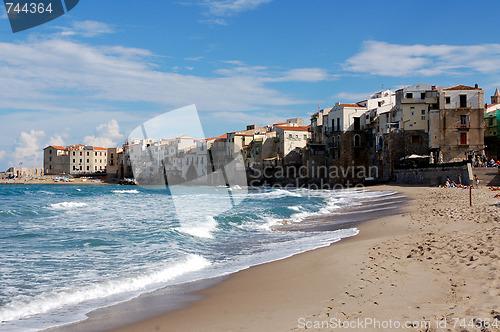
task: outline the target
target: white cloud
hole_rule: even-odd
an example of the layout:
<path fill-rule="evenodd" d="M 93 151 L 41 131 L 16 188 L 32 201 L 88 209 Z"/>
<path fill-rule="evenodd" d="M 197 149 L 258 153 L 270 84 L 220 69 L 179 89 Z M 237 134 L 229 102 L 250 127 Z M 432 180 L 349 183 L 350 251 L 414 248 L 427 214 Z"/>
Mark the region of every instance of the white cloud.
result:
<path fill-rule="evenodd" d="M 184 58 L 184 60 L 191 61 L 200 61 L 204 59 L 204 57 L 203 56 L 199 56 L 197 57 L 188 57 Z"/>
<path fill-rule="evenodd" d="M 342 102 L 350 103 L 368 99 L 368 97 L 374 92 L 365 93 L 345 92 L 340 92 L 336 94 L 333 97 L 334 103 L 338 100 Z"/>
<path fill-rule="evenodd" d="M 157 103 L 167 106 L 171 109 L 195 103 L 201 111 L 253 110 L 272 105 L 291 105 L 300 102 L 276 90 L 268 88 L 260 78 L 249 75 L 239 75 L 235 72 L 224 77 L 212 78 L 161 71 L 151 62 L 153 58 L 148 50 L 123 47 L 107 47 L 95 46 L 59 39 L 51 39 L 21 43 L 0 43 L 0 83 L 3 87 L 3 98 L 0 108 L 11 109 L 27 109 L 55 111 L 78 111 L 92 103 L 113 101 Z M 256 67 L 255 71 L 265 67 Z"/>
<path fill-rule="evenodd" d="M 267 81 L 280 82 L 315 82 L 327 80 L 329 76 L 326 70 L 319 68 L 300 68 L 298 69 L 293 69 L 285 73 L 282 77 L 271 78 Z"/>
<path fill-rule="evenodd" d="M 47 144 L 48 145 L 64 146 L 66 145 L 64 140 L 61 135 L 53 135 L 49 140 Z"/>
<path fill-rule="evenodd" d="M 256 9 L 258 6 L 271 2 L 273 0 L 204 0 L 202 5 L 207 7 L 209 15 L 218 16 L 232 16 L 239 13 Z"/>
<path fill-rule="evenodd" d="M 106 123 L 97 126 L 96 131 L 97 136 L 85 136 L 84 141 L 83 139 L 84 144 L 92 146 L 105 147 L 105 148 L 112 147 L 119 145 L 119 141 L 124 137 L 120 132 L 119 125 L 117 121 L 113 119 Z"/>
<path fill-rule="evenodd" d="M 21 132 L 16 140 L 14 150 L 11 156 L 13 160 L 11 161 L 14 165 L 18 165 L 22 162 L 23 167 L 40 167 L 43 162 L 43 148 L 41 144 L 40 139 L 45 136 L 45 131 L 32 130 L 28 132 Z"/>
<path fill-rule="evenodd" d="M 500 44 L 491 44 L 460 46 L 448 45 L 402 45 L 376 41 L 365 41 L 359 53 L 346 60 L 343 67 L 347 71 L 376 75 L 400 77 L 416 76 L 457 75 L 476 72 L 485 73 L 497 72 L 500 68 Z"/>
<path fill-rule="evenodd" d="M 264 126 L 279 122 L 283 122 L 284 118 L 286 118 L 286 115 L 276 114 L 271 115 L 263 113 L 256 113 L 234 112 L 211 112 L 210 117 L 214 119 L 219 119 L 224 121 L 228 123 L 232 123 L 237 124 L 241 126 L 242 123 L 250 124 L 254 124 Z"/>
<path fill-rule="evenodd" d="M 115 33 L 114 28 L 110 25 L 102 22 L 87 20 L 83 21 L 77 21 L 73 22 L 72 28 L 59 27 L 62 29 L 61 35 L 65 36 L 80 35 L 86 37 L 93 37 L 102 34 Z"/>
<path fill-rule="evenodd" d="M 202 23 L 210 25 L 219 25 L 223 26 L 228 25 L 227 21 L 225 19 L 219 18 L 214 18 L 212 19 L 198 20 L 199 23 Z"/>
<path fill-rule="evenodd" d="M 2 150 L 0 150 L 0 160 L 4 159 L 6 156 L 6 151 Z"/>
<path fill-rule="evenodd" d="M 240 61 L 224 61 L 222 62 L 235 66 L 231 68 L 222 68 L 215 71 L 216 74 L 227 76 L 249 76 L 258 78 L 263 82 L 316 82 L 326 80 L 332 78 L 325 69 L 317 68 L 302 68 L 292 69 L 285 72 L 273 72 L 268 67 L 262 66 L 249 66 Z"/>

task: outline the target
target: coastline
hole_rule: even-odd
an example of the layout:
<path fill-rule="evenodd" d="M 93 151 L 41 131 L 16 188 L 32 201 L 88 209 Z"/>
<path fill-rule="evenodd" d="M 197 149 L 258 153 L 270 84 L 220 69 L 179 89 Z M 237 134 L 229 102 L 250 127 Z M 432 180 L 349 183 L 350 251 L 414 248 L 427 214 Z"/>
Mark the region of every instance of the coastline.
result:
<path fill-rule="evenodd" d="M 151 317 L 133 324 L 125 323 L 114 331 L 258 330 L 300 330 L 306 327 L 316 330 L 314 324 L 329 323 L 331 319 L 346 320 L 371 318 L 380 320 L 405 321 L 429 321 L 432 327 L 445 318 L 472 318 L 491 319 L 499 314 L 500 308 L 497 298 L 500 293 L 496 287 L 500 280 L 494 273 L 499 266 L 494 257 L 500 257 L 499 248 L 492 247 L 487 237 L 498 238 L 500 231 L 498 225 L 498 207 L 491 205 L 496 201 L 485 187 L 474 191 L 474 207 L 468 208 L 468 190 L 415 187 L 378 186 L 369 190 L 394 190 L 411 198 L 401 214 L 368 221 L 358 226 L 359 234 L 328 246 L 280 260 L 252 267 L 231 275 L 228 279 L 207 288 L 190 292 L 193 302 L 183 303 L 183 307 L 161 314 L 155 308 L 155 302 L 145 301 L 142 305 L 149 305 Z M 91 319 L 59 328 L 69 331 L 103 330 L 91 315 Z M 474 249 L 474 242 L 478 237 L 484 240 Z M 111 320 L 118 313 L 108 312 Z M 455 262 L 456 254 L 464 256 Z M 471 250 L 478 253 L 468 258 Z M 470 213 L 479 217 L 471 220 Z M 492 216 L 484 213 L 497 211 Z M 333 326 L 318 326 L 327 329 Z M 453 324 L 448 320 L 448 328 Z M 454 244 L 453 238 L 460 243 Z"/>
<path fill-rule="evenodd" d="M 0 180 L 0 185 L 109 185 L 118 184 L 118 182 L 107 182 L 106 180 L 102 180 L 95 182 L 92 180 L 82 181 L 82 179 L 78 178 L 71 182 L 64 182 L 62 181 L 56 182 L 51 178 L 40 179 L 38 178 L 34 179 L 28 178 L 21 180 L 13 180 L 15 179 L 7 180 Z"/>
<path fill-rule="evenodd" d="M 365 221 L 358 225 L 359 234 L 334 243 L 327 247 L 320 248 L 280 260 L 255 266 L 235 273 L 228 279 L 209 288 L 196 292 L 200 299 L 192 303 L 186 308 L 178 309 L 150 319 L 112 330 L 113 331 L 153 331 L 246 330 L 274 331 L 291 330 L 297 326 L 298 319 L 306 317 L 321 309 L 323 302 L 330 300 L 328 288 L 335 288 L 352 280 L 363 253 L 379 241 L 408 232 L 409 212 L 414 209 L 414 203 L 411 199 L 404 208 L 402 214 Z M 397 188 L 385 186 L 369 187 L 370 190 L 396 190 L 401 193 Z M 348 260 L 351 264 L 343 264 Z"/>

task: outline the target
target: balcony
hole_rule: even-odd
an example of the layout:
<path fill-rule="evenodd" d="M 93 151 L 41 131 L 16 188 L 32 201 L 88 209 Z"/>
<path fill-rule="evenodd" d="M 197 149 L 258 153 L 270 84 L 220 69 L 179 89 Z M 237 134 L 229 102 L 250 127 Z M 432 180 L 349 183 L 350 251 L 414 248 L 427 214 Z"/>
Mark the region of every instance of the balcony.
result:
<path fill-rule="evenodd" d="M 470 123 L 468 122 L 466 123 L 459 123 L 456 125 L 457 129 L 470 129 Z"/>

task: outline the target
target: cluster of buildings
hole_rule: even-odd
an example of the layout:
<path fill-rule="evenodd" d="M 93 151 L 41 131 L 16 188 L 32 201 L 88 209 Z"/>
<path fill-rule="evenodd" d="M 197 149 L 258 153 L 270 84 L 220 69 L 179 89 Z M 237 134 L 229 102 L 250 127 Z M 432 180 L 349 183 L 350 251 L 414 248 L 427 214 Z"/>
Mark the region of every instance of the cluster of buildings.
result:
<path fill-rule="evenodd" d="M 353 103 L 337 103 L 331 107 L 320 109 L 311 116 L 310 123 L 303 124 L 301 119 L 295 118 L 263 127 L 252 125 L 241 131 L 231 132 L 218 137 L 201 139 L 185 135 L 173 138 L 160 137 L 128 139 L 124 147 L 106 148 L 77 145 L 64 147 L 50 146 L 44 149 L 44 174 L 71 174 L 76 175 L 106 173 L 108 177 L 124 178 L 131 177 L 153 183 L 162 182 L 167 177 L 170 184 L 199 179 L 210 182 L 210 174 L 227 177 L 228 165 L 234 170 L 245 170 L 250 177 L 257 178 L 275 176 L 278 169 L 294 170 L 291 176 L 287 173 L 279 173 L 281 177 L 296 177 L 298 168 L 306 180 L 326 179 L 330 182 L 362 181 L 368 178 L 384 180 L 390 179 L 395 169 L 421 165 L 454 163 L 485 155 L 496 160 L 500 157 L 500 93 L 497 89 L 488 106 L 484 102 L 484 91 L 476 85 L 445 87 L 421 83 L 394 91 L 386 90 L 375 93 L 366 100 Z"/>

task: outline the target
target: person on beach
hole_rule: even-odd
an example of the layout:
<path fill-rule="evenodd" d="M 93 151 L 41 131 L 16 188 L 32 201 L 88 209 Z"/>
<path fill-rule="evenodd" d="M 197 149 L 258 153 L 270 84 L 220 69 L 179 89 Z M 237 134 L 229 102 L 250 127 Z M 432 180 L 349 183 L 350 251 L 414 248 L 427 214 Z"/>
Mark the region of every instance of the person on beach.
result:
<path fill-rule="evenodd" d="M 462 176 L 460 173 L 458 176 L 458 181 L 459 185 L 462 185 Z"/>
<path fill-rule="evenodd" d="M 477 175 L 474 176 L 475 183 L 475 187 L 478 188 L 479 188 L 479 181 L 480 181 Z"/>

